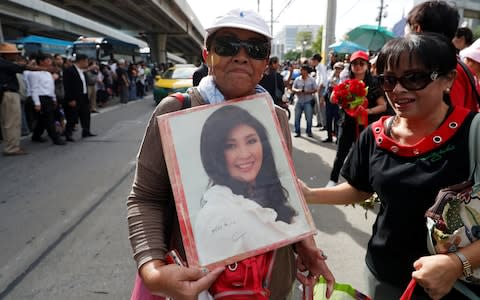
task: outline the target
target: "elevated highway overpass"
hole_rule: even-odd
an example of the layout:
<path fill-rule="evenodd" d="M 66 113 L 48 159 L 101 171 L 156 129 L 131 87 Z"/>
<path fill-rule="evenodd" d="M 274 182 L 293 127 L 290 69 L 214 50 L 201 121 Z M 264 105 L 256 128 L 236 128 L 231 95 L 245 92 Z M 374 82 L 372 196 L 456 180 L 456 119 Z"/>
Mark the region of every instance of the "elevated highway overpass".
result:
<path fill-rule="evenodd" d="M 71 40 L 75 40 L 79 36 L 108 36 L 128 42 L 137 44 L 141 47 L 149 46 L 153 57 L 156 61 L 165 62 L 167 51 L 185 58 L 189 61 L 194 61 L 199 57 L 204 35 L 204 29 L 188 4 L 185 0 L 44 0 L 2 0 L 0 4 L 0 20 L 4 29 L 3 36 L 35 34 Z"/>

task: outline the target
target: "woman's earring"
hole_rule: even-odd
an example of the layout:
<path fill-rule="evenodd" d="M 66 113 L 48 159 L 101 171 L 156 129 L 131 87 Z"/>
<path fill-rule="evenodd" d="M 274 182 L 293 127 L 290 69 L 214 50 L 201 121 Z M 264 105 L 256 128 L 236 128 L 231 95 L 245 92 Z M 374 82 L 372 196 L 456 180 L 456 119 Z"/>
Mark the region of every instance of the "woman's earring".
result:
<path fill-rule="evenodd" d="M 444 94 L 450 94 L 450 88 L 446 88 L 444 92 L 446 93 Z"/>

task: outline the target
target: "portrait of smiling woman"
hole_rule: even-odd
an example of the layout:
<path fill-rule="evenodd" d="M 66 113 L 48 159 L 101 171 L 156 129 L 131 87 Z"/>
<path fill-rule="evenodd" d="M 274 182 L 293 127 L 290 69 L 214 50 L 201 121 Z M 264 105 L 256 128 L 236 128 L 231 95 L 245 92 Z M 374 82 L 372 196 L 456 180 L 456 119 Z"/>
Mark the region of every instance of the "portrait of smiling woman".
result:
<path fill-rule="evenodd" d="M 265 126 L 247 111 L 241 107 L 230 105 L 218 109 L 209 116 L 203 127 L 200 140 L 200 153 L 203 166 L 209 178 L 209 186 L 202 198 L 202 205 L 197 215 L 194 228 L 195 240 L 201 265 L 207 264 L 293 237 L 310 230 L 303 217 L 289 204 L 287 191 L 283 186 L 279 177 L 273 151 Z"/>

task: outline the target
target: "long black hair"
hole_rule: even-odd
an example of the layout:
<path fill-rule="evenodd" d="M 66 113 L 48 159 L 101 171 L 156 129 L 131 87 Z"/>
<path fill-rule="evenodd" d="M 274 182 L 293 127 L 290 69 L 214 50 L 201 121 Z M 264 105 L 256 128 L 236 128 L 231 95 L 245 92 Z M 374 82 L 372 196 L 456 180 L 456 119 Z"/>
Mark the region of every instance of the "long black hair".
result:
<path fill-rule="evenodd" d="M 287 223 L 291 223 L 292 219 L 296 214 L 295 210 L 288 204 L 288 194 L 281 184 L 277 171 L 272 150 L 265 127 L 258 120 L 245 110 L 237 106 L 231 105 L 219 108 L 208 117 L 202 129 L 200 145 L 202 163 L 206 172 L 210 179 L 210 185 L 221 185 L 229 187 L 234 194 L 241 195 L 254 201 L 263 207 L 273 209 L 278 213 L 277 221 L 283 221 Z M 225 147 L 227 139 L 232 130 L 240 125 L 246 125 L 252 127 L 257 133 L 260 139 L 263 151 L 263 158 L 262 165 L 256 179 L 254 186 L 246 182 L 241 181 L 234 178 L 229 174 L 226 163 L 225 154 Z"/>

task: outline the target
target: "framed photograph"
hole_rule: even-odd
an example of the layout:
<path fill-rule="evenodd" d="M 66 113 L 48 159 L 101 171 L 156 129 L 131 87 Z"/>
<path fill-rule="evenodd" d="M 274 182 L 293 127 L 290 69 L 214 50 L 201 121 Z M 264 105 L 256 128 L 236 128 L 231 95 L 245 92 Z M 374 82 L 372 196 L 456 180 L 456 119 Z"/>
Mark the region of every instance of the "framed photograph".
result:
<path fill-rule="evenodd" d="M 172 187 L 184 245 L 189 266 L 205 266 L 209 268 L 221 265 L 225 265 L 287 245 L 314 234 L 316 230 L 310 213 L 297 182 L 292 160 L 283 137 L 271 98 L 266 94 L 259 94 L 249 97 L 233 100 L 220 104 L 199 106 L 159 116 L 158 122 L 169 175 Z"/>

